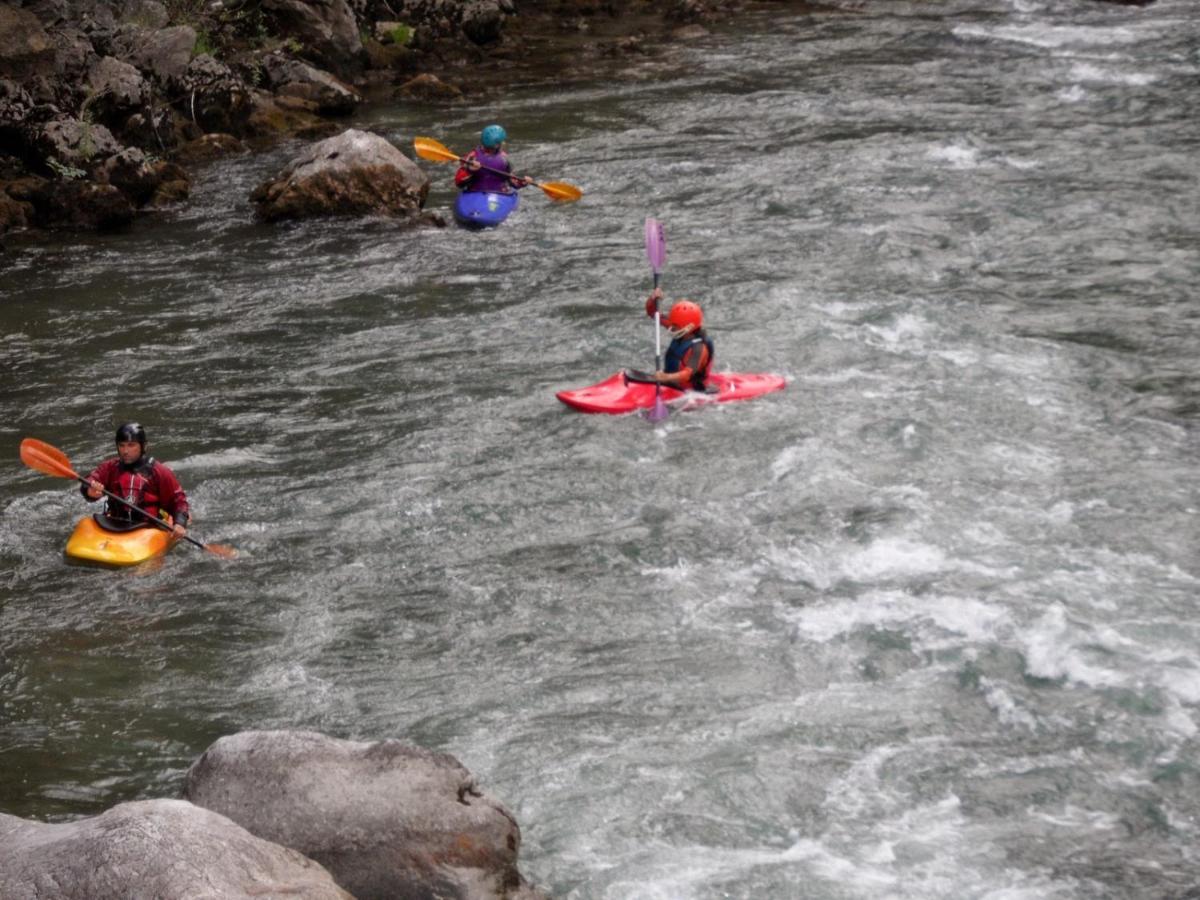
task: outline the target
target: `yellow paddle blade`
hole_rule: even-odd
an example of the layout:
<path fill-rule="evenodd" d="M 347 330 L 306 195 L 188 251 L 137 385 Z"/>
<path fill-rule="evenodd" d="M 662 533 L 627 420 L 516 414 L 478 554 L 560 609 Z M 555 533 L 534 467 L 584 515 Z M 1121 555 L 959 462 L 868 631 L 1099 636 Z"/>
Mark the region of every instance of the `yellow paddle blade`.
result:
<path fill-rule="evenodd" d="M 460 157 L 444 145 L 430 137 L 414 137 L 414 149 L 418 156 L 425 159 L 437 162 L 461 161 Z"/>
<path fill-rule="evenodd" d="M 573 202 L 578 200 L 583 196 L 583 192 L 578 188 L 568 183 L 561 182 L 537 183 L 537 185 L 550 199 L 557 202 Z"/>

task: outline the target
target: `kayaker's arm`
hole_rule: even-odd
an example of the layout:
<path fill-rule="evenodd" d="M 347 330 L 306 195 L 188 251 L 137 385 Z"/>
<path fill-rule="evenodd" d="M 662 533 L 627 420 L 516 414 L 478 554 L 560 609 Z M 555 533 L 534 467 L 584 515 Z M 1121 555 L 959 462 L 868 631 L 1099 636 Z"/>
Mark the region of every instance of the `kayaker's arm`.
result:
<path fill-rule="evenodd" d="M 462 160 L 462 164 L 455 174 L 455 185 L 461 189 L 468 187 L 470 183 L 480 171 L 480 165 L 475 158 L 475 151 L 471 150 Z"/>
<path fill-rule="evenodd" d="M 186 533 L 186 527 L 190 519 L 190 507 L 186 495 L 173 472 L 161 462 L 155 462 L 155 475 L 157 482 L 158 495 L 161 499 L 159 507 L 171 516 L 171 524 L 175 533 L 181 537 Z"/>
<path fill-rule="evenodd" d="M 88 502 L 94 502 L 104 496 L 104 488 L 108 475 L 108 470 L 112 468 L 111 460 L 98 466 L 89 474 L 86 484 L 81 483 L 80 492 Z"/>

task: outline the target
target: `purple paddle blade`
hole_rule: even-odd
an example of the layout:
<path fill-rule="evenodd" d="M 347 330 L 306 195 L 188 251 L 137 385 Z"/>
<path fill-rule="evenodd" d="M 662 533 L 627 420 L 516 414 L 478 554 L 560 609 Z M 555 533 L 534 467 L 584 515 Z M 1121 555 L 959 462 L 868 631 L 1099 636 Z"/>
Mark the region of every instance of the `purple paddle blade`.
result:
<path fill-rule="evenodd" d="M 655 402 L 653 406 L 645 412 L 645 418 L 652 423 L 657 423 L 666 419 L 669 415 L 669 409 L 661 397 L 661 392 L 656 391 Z"/>
<path fill-rule="evenodd" d="M 646 253 L 654 274 L 661 273 L 665 263 L 666 255 L 665 237 L 661 223 L 650 216 L 645 221 L 644 236 Z"/>

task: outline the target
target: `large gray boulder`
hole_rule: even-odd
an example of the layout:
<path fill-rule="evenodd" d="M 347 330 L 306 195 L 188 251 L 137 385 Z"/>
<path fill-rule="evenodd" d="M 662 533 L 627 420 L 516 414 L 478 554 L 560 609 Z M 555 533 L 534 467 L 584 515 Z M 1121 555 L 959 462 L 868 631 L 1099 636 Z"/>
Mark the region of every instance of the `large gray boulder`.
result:
<path fill-rule="evenodd" d="M 14 146 L 18 130 L 30 117 L 34 109 L 34 102 L 21 85 L 11 80 L 0 78 L 0 138 L 4 138 L 7 145 Z"/>
<path fill-rule="evenodd" d="M 192 56 L 196 41 L 196 31 L 189 26 L 182 25 L 159 29 L 148 29 L 137 26 L 124 26 L 113 40 L 113 50 L 112 54 L 126 60 L 165 89 L 180 88 Z"/>
<path fill-rule="evenodd" d="M 176 201 L 187 197 L 190 186 L 188 176 L 178 164 L 148 157 L 139 148 L 127 148 L 108 159 L 95 170 L 95 177 L 98 182 L 112 185 L 120 190 L 138 207 Z"/>
<path fill-rule="evenodd" d="M 483 45 L 492 43 L 501 38 L 506 17 L 515 14 L 516 8 L 512 0 L 391 0 L 389 8 L 394 10 L 396 18 L 414 27 L 414 43 L 423 46 L 448 38 L 456 39 L 463 35 L 476 44 Z"/>
<path fill-rule="evenodd" d="M 150 96 L 150 86 L 136 67 L 112 57 L 100 57 L 89 69 L 85 81 L 93 108 L 98 116 L 108 121 L 122 121 L 145 106 Z"/>
<path fill-rule="evenodd" d="M 165 5 L 157 0 L 127 0 L 121 10 L 121 21 L 128 24 L 132 24 L 151 29 L 159 29 L 167 27 L 170 19 L 170 15 Z"/>
<path fill-rule="evenodd" d="M 55 51 L 53 44 L 36 15 L 11 3 L 0 3 L 0 77 L 9 77 L 23 82 L 36 76 L 48 76 L 54 72 Z"/>
<path fill-rule="evenodd" d="M 475 0 L 463 6 L 461 27 L 465 35 L 474 43 L 480 45 L 490 44 L 500 39 L 503 29 L 505 13 L 500 2 L 496 0 Z"/>
<path fill-rule="evenodd" d="M 300 61 L 288 58 L 279 54 L 272 54 L 263 59 L 263 68 L 269 85 L 279 95 L 297 97 L 311 102 L 317 112 L 327 115 L 349 115 L 362 101 L 362 96 L 353 88 L 331 74 Z"/>
<path fill-rule="evenodd" d="M 96 817 L 63 824 L 44 824 L 0 814 L 0 897 L 66 900 L 125 900 L 136 897 L 176 900 L 199 898 L 274 898 L 278 900 L 353 900 L 320 865 L 292 850 L 261 840 L 221 815 L 180 800 L 151 800 L 121 804 Z"/>
<path fill-rule="evenodd" d="M 122 147 L 104 125 L 68 116 L 60 116 L 33 128 L 31 144 L 43 159 L 52 159 L 61 165 L 86 171 L 92 166 L 121 151 Z"/>
<path fill-rule="evenodd" d="M 34 179 L 28 190 L 23 190 L 16 199 L 27 202 L 32 210 L 32 224 L 44 229 L 88 231 L 112 231 L 127 227 L 133 220 L 135 209 L 129 197 L 115 185 L 70 179 Z M 13 196 L 13 185 L 6 191 Z M 0 892 L 0 897 L 8 896 Z"/>
<path fill-rule="evenodd" d="M 217 740 L 188 771 L 183 795 L 192 802 L 223 814 L 260 837 L 292 848 L 325 865 L 338 883 L 360 900 L 411 898 L 450 900 L 488 900 L 544 897 L 526 885 L 517 869 L 520 831 L 510 812 L 481 790 L 469 771 L 452 757 L 392 740 L 370 743 L 340 740 L 309 732 L 269 731 L 242 733 Z"/>
<path fill-rule="evenodd" d="M 316 143 L 282 170 L 276 177 L 260 185 L 250 194 L 260 218 L 267 221 L 337 215 L 379 215 L 407 219 L 419 213 L 428 193 L 430 181 L 423 171 L 384 137 L 351 128 L 341 134 Z"/>
<path fill-rule="evenodd" d="M 261 9 L 266 13 L 280 33 L 295 38 L 302 45 L 304 52 L 336 74 L 348 77 L 358 74 L 363 68 L 365 55 L 357 20 L 347 0 L 262 0 Z"/>
<path fill-rule="evenodd" d="M 206 131 L 229 132 L 239 131 L 250 114 L 252 107 L 249 91 L 241 78 L 227 66 L 209 54 L 201 54 L 191 60 L 179 82 L 183 95 L 179 104 L 194 123 Z"/>

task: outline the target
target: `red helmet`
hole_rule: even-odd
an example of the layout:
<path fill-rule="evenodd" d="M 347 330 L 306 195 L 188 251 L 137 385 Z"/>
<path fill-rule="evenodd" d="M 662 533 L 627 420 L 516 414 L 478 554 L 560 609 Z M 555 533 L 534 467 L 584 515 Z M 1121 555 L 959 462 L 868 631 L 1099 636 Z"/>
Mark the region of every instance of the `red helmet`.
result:
<path fill-rule="evenodd" d="M 667 327 L 676 332 L 699 330 L 703 325 L 703 314 L 699 305 L 689 300 L 680 300 L 673 305 L 667 317 L 666 322 Z"/>

